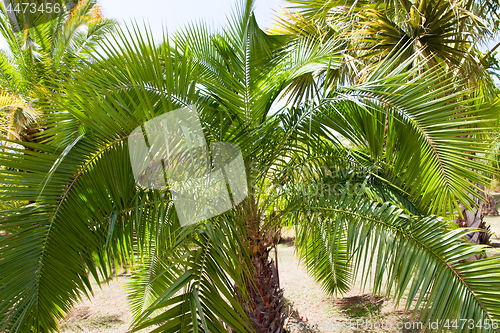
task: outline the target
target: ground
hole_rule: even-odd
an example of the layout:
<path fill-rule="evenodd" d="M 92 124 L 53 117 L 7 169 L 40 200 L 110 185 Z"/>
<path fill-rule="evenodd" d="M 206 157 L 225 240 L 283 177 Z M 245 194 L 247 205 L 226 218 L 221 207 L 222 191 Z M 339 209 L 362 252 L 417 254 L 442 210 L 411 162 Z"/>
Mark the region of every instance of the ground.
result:
<path fill-rule="evenodd" d="M 385 297 L 372 295 L 369 289 L 361 290 L 359 280 L 348 294 L 336 297 L 328 296 L 313 280 L 299 263 L 294 253 L 293 241 L 284 241 L 278 247 L 278 263 L 280 275 L 280 281 L 291 315 L 286 326 L 290 333 L 307 332 L 419 332 L 417 318 L 411 318 L 411 314 L 404 312 L 403 306 L 396 307 L 392 299 Z M 76 332 L 87 333 L 112 333 L 127 332 L 132 319 L 127 307 L 125 287 L 128 277 L 123 274 L 108 284 L 103 284 L 101 289 L 94 284 L 95 295 L 91 300 L 85 299 L 75 306 L 62 325 L 62 333 Z M 491 230 L 500 236 L 500 217 L 485 217 L 486 221 L 491 224 Z M 500 240 L 493 235 L 491 244 L 496 248 L 488 251 L 489 256 L 500 255 Z M 348 328 L 351 322 L 354 328 Z"/>

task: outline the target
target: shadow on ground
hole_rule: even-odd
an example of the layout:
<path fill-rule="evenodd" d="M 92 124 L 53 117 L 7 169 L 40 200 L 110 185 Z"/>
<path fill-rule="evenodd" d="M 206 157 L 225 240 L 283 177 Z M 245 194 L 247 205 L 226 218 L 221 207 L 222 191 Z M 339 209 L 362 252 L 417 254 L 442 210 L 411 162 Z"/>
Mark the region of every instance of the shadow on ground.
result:
<path fill-rule="evenodd" d="M 345 314 L 348 318 L 359 318 L 376 315 L 379 315 L 382 309 L 384 302 L 384 297 L 377 296 L 366 294 L 349 297 L 346 297 L 339 299 L 335 302 L 338 306 L 341 312 Z"/>
<path fill-rule="evenodd" d="M 288 317 L 286 327 L 288 333 L 299 333 L 297 332 L 304 333 L 322 333 L 316 327 L 312 327 L 311 323 L 307 319 L 300 315 L 298 311 L 294 308 L 293 304 L 287 299 L 285 297 L 285 303 L 287 304 L 287 308 L 286 313 Z"/>
<path fill-rule="evenodd" d="M 115 326 L 123 324 L 123 321 L 116 315 L 99 315 L 93 314 L 90 308 L 86 307 L 82 307 L 75 309 L 67 319 L 65 324 L 61 327 L 62 331 L 81 332 L 91 330 L 100 331 L 114 328 Z"/>

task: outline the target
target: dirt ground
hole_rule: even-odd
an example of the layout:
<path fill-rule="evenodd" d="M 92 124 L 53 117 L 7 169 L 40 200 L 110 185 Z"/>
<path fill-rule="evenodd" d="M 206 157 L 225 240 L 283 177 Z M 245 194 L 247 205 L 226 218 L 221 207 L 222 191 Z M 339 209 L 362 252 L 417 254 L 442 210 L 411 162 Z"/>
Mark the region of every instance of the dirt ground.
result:
<path fill-rule="evenodd" d="M 351 291 L 344 295 L 336 297 L 328 296 L 313 280 L 299 263 L 294 253 L 293 241 L 288 241 L 278 245 L 278 263 L 280 275 L 280 283 L 283 290 L 290 314 L 287 324 L 287 329 L 289 333 L 311 332 L 420 332 L 418 319 L 404 313 L 404 303 L 397 308 L 391 298 L 371 295 L 370 290 L 362 290 L 358 280 Z M 128 277 L 123 275 L 103 286 L 101 290 L 94 284 L 95 295 L 91 300 L 85 299 L 76 306 L 67 317 L 60 330 L 64 333 L 74 332 L 91 333 L 112 333 L 127 332 L 131 323 L 132 319 L 127 307 L 125 287 Z M 491 224 L 491 230 L 500 236 L 500 217 L 485 217 L 486 221 Z M 488 256 L 500 255 L 500 240 L 496 237 L 492 237 L 492 244 L 495 249 L 488 250 Z"/>

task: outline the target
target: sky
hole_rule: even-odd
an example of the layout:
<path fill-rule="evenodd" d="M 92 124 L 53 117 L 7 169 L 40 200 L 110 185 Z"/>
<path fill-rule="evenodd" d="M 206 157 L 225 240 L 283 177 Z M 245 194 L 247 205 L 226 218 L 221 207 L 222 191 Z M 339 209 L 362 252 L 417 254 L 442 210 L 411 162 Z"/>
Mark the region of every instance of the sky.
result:
<path fill-rule="evenodd" d="M 227 15 L 230 15 L 232 10 L 239 0 L 129 0 L 97 0 L 105 17 L 116 19 L 121 23 L 125 23 L 133 19 L 142 22 L 143 19 L 148 20 L 154 35 L 161 35 L 162 27 L 167 27 L 170 32 L 187 24 L 198 20 L 203 19 L 215 25 L 221 25 L 225 23 Z M 255 7 L 255 11 L 257 19 L 261 28 L 268 28 L 273 17 L 274 12 L 284 5 L 284 0 L 256 0 Z"/>
<path fill-rule="evenodd" d="M 203 20 L 213 23 L 214 27 L 223 25 L 226 21 L 226 16 L 230 15 L 238 0 L 129 0 L 97 0 L 102 12 L 105 17 L 111 18 L 116 20 L 120 23 L 128 23 L 134 20 L 141 23 L 144 19 L 148 23 L 156 39 L 161 40 L 163 29 L 165 26 L 169 32 L 173 32 L 177 29 L 181 28 L 185 25 L 198 20 Z M 271 23 L 274 13 L 280 9 L 286 3 L 282 0 L 256 0 L 254 9 L 260 27 L 264 29 L 271 27 Z M 1 36 L 0 47 L 2 50 L 8 48 L 6 43 Z"/>

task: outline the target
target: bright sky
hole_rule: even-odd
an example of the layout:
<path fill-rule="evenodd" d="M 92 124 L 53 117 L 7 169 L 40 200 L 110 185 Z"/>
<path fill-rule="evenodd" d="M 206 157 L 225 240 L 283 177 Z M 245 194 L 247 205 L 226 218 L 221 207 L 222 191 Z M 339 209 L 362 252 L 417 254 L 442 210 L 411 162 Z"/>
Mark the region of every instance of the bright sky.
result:
<path fill-rule="evenodd" d="M 116 20 L 120 23 L 128 23 L 132 20 L 142 23 L 143 20 L 148 22 L 156 39 L 160 39 L 162 35 L 163 27 L 166 27 L 171 33 L 189 23 L 202 19 L 211 23 L 215 26 L 220 26 L 226 23 L 226 16 L 230 15 L 238 0 L 125 0 L 97 0 L 104 16 Z M 256 0 L 254 8 L 259 25 L 264 29 L 268 28 L 275 12 L 279 10 L 280 6 L 284 6 L 284 0 Z M 0 48 L 6 50 L 7 46 L 4 39 L 0 36 Z"/>
<path fill-rule="evenodd" d="M 203 19 L 207 20 L 215 25 L 220 25 L 226 23 L 226 16 L 231 14 L 231 12 L 238 0 L 128 0 L 98 0 L 98 4 L 101 6 L 104 16 L 116 19 L 121 23 L 125 23 L 133 18 L 140 22 L 143 19 L 148 21 L 155 35 L 161 35 L 162 27 L 166 26 L 171 32 L 177 28 L 179 28 L 188 23 Z M 269 22 L 272 20 L 274 12 L 284 5 L 284 0 L 256 0 L 255 7 L 255 11 L 257 19 L 262 28 L 266 28 L 270 27 Z"/>

